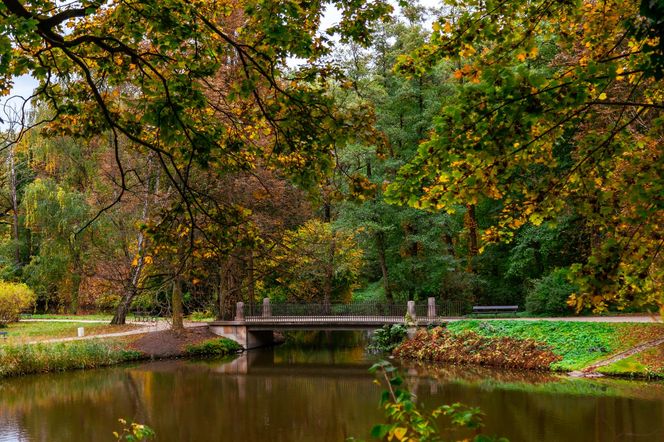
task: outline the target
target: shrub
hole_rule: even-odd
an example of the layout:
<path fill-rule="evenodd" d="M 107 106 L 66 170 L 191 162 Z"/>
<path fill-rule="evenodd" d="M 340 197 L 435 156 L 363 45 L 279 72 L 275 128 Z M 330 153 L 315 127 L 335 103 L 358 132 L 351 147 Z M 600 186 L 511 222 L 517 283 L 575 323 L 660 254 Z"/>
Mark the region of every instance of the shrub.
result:
<path fill-rule="evenodd" d="M 196 344 L 188 345 L 185 350 L 185 353 L 189 356 L 221 356 L 236 353 L 242 350 L 242 346 L 233 340 L 225 338 L 220 338 Z"/>
<path fill-rule="evenodd" d="M 567 301 L 571 294 L 577 290 L 577 287 L 568 281 L 569 270 L 564 268 L 554 270 L 548 275 L 536 281 L 533 288 L 526 298 L 526 310 L 531 313 L 538 314 L 548 314 L 557 315 L 569 312 Z"/>
<path fill-rule="evenodd" d="M 25 284 L 0 281 L 0 324 L 18 321 L 21 312 L 28 309 L 34 305 L 36 298 L 35 293 Z"/>
<path fill-rule="evenodd" d="M 386 325 L 376 330 L 372 336 L 371 341 L 368 347 L 369 351 L 382 352 L 390 352 L 396 348 L 404 339 L 406 337 L 407 331 L 406 327 L 401 324 L 394 324 L 392 325 Z"/>
<path fill-rule="evenodd" d="M 208 309 L 207 309 L 203 311 L 196 311 L 192 312 L 189 316 L 189 319 L 192 321 L 203 322 L 211 320 L 213 320 L 215 316 L 213 312 Z"/>

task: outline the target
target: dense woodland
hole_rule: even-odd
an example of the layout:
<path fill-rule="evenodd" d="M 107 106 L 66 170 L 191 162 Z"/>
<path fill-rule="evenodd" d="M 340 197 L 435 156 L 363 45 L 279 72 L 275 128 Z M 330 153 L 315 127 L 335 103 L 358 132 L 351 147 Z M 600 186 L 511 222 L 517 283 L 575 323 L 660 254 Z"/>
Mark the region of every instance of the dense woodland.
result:
<path fill-rule="evenodd" d="M 254 304 L 269 296 L 274 302 L 420 301 L 428 297 L 488 305 L 518 304 L 533 313 L 558 314 L 607 309 L 655 310 L 663 306 L 664 191 L 662 153 L 664 146 L 663 3 L 649 0 L 547 1 L 447 1 L 432 9 L 407 1 L 395 8 L 381 1 L 185 1 L 181 0 L 83 1 L 66 7 L 47 0 L 19 2 L 0 1 L 0 91 L 8 95 L 13 77 L 28 73 L 41 82 L 27 108 L 15 107 L 2 126 L 0 280 L 26 284 L 36 293 L 36 311 L 110 311 L 120 323 L 131 308 L 178 317 L 196 312 L 228 318 L 236 301 Z M 339 24 L 327 33 L 319 28 L 325 4 L 338 8 Z"/>

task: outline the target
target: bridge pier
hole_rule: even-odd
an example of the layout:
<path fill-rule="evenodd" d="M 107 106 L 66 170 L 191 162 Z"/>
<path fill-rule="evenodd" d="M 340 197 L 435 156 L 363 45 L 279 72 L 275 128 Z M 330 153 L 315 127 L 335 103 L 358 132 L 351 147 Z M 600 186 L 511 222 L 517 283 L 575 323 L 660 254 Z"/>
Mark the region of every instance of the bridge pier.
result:
<path fill-rule="evenodd" d="M 247 326 L 243 324 L 219 324 L 211 323 L 209 326 L 209 330 L 215 334 L 236 341 L 246 349 L 250 349 L 268 346 L 274 344 L 274 333 L 271 331 L 262 330 L 256 331 L 249 330 Z"/>

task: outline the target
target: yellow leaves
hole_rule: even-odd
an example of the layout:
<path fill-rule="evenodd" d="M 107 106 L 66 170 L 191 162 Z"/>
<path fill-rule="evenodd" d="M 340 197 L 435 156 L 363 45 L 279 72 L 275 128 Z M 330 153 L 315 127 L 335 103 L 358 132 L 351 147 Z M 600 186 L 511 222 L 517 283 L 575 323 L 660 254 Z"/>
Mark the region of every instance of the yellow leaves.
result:
<path fill-rule="evenodd" d="M 538 46 L 534 46 L 528 50 L 524 49 L 517 53 L 516 58 L 518 61 L 522 62 L 529 58 L 536 58 L 539 52 Z"/>
<path fill-rule="evenodd" d="M 468 44 L 465 44 L 459 52 L 459 56 L 462 57 L 469 57 L 475 54 L 476 53 L 476 49 L 472 46 Z"/>
<path fill-rule="evenodd" d="M 533 225 L 537 226 L 541 225 L 544 219 L 543 215 L 540 213 L 537 212 L 530 215 L 529 220 Z"/>
<path fill-rule="evenodd" d="M 406 435 L 408 430 L 404 427 L 396 427 L 391 430 L 389 436 L 388 435 L 388 440 L 392 440 L 393 438 L 399 441 L 402 441 Z"/>
<path fill-rule="evenodd" d="M 607 96 L 607 94 L 603 92 L 598 96 L 599 100 L 606 100 Z"/>

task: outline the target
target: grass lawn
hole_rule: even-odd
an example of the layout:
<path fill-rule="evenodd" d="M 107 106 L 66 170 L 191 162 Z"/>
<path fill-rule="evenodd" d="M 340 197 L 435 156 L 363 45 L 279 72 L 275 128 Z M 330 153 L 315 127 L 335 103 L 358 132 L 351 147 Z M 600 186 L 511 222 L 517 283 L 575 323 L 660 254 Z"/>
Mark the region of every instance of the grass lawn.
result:
<path fill-rule="evenodd" d="M 553 363 L 551 369 L 568 371 L 581 369 L 593 363 L 615 354 L 629 349 L 640 343 L 649 341 L 664 336 L 664 324 L 627 323 L 574 322 L 554 321 L 489 321 L 467 320 L 465 321 L 452 322 L 447 325 L 448 330 L 453 333 L 460 333 L 467 330 L 475 332 L 483 336 L 492 337 L 506 336 L 519 339 L 531 339 L 548 345 L 554 353 L 561 356 L 563 360 Z"/>
<path fill-rule="evenodd" d="M 5 328 L 0 329 L 0 331 L 8 332 L 7 339 L 0 338 L 0 345 L 7 344 L 19 344 L 34 341 L 39 341 L 58 338 L 76 337 L 78 327 L 85 327 L 85 335 L 96 335 L 110 333 L 117 333 L 135 329 L 137 326 L 132 325 L 114 326 L 103 323 L 50 322 L 20 322 L 8 324 Z"/>
<path fill-rule="evenodd" d="M 71 314 L 73 315 L 61 314 L 36 314 L 30 315 L 30 319 L 46 319 L 79 320 L 97 320 L 106 321 L 110 322 L 114 315 L 109 314 L 105 314 L 95 314 L 79 315 Z"/>

